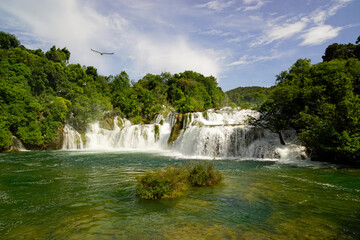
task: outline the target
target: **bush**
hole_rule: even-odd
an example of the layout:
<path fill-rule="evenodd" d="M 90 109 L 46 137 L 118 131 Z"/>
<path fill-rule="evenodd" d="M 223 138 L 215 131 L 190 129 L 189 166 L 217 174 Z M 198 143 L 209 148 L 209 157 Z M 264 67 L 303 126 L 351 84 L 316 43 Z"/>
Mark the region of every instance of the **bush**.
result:
<path fill-rule="evenodd" d="M 188 189 L 188 176 L 187 171 L 183 168 L 177 168 L 169 167 L 171 168 L 159 169 L 154 171 L 148 172 L 141 176 L 137 178 L 138 181 L 137 192 L 140 197 L 144 199 L 166 199 L 175 198 L 182 195 L 183 192 Z"/>
<path fill-rule="evenodd" d="M 221 172 L 217 170 L 215 170 L 214 165 L 213 163 L 208 164 L 210 163 L 205 162 L 204 164 L 196 163 L 198 164 L 188 167 L 189 174 L 189 178 L 188 178 L 190 185 L 195 186 L 211 186 L 215 185 L 219 183 L 223 180 L 223 176 Z"/>
<path fill-rule="evenodd" d="M 181 196 L 185 190 L 186 190 L 191 186 L 212 186 L 218 184 L 223 180 L 223 176 L 221 172 L 215 169 L 213 163 L 209 164 L 206 162 L 203 164 L 199 162 L 198 163 L 188 165 L 190 166 L 179 168 L 173 168 L 173 167 L 146 172 L 145 174 L 138 177 L 137 194 L 144 199 L 172 199 Z"/>

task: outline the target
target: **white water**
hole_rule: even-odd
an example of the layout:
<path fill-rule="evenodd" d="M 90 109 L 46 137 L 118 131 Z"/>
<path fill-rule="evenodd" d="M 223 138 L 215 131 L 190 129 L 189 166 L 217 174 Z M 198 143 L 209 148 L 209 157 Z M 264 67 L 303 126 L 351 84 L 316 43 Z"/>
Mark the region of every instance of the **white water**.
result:
<path fill-rule="evenodd" d="M 25 151 L 26 149 L 23 144 L 16 136 L 12 136 L 11 138 L 12 144 L 10 148 L 10 150 L 14 149 L 14 148 L 18 149 L 22 151 Z"/>
<path fill-rule="evenodd" d="M 225 158 L 248 159 L 279 159 L 283 161 L 289 161 L 304 158 L 305 154 L 305 148 L 299 145 L 295 132 L 284 132 L 283 135 L 286 145 L 281 145 L 279 135 L 268 130 L 247 125 L 246 122 L 249 116 L 257 118 L 258 112 L 251 110 L 214 110 L 203 113 L 193 113 L 184 115 L 183 129 L 175 142 L 169 147 L 168 142 L 171 131 L 176 122 L 176 115 L 174 112 L 165 118 L 159 114 L 154 120 L 152 124 L 138 125 L 132 125 L 127 119 L 115 118 L 114 130 L 107 130 L 99 127 L 99 122 L 92 123 L 85 134 L 87 141 L 83 143 L 79 134 L 71 127 L 67 125 L 64 130 L 64 140 L 63 149 L 70 149 L 109 150 L 154 150 L 158 151 L 169 150 L 184 157 L 195 158 Z M 117 121 L 122 121 L 121 127 L 118 126 Z"/>
<path fill-rule="evenodd" d="M 128 120 L 119 118 L 115 118 L 114 130 L 109 130 L 103 129 L 99 127 L 99 122 L 96 122 L 90 125 L 90 127 L 86 133 L 86 138 L 87 140 L 85 148 L 88 149 L 95 149 L 99 150 L 104 149 L 151 149 L 163 149 L 167 144 L 167 139 L 169 138 L 171 130 L 170 122 L 165 122 L 161 125 L 156 123 L 152 124 L 138 125 L 132 125 Z M 119 127 L 117 123 L 119 121 L 123 121 L 123 126 Z M 159 123 L 161 120 L 159 118 Z M 155 129 L 158 128 L 158 131 Z M 157 136 L 156 131 L 158 134 Z"/>
<path fill-rule="evenodd" d="M 84 147 L 81 137 L 81 136 L 74 128 L 67 124 L 66 124 L 64 128 L 63 141 L 63 149 L 83 149 Z"/>

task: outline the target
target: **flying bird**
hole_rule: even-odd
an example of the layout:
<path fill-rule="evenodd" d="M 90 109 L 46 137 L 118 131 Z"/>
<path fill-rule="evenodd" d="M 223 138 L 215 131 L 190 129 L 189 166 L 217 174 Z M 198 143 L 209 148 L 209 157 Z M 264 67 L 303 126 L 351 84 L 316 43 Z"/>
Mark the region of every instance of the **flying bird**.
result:
<path fill-rule="evenodd" d="M 103 55 L 105 54 L 110 55 L 115 54 L 113 53 L 106 53 L 95 50 L 91 49 L 92 51 L 100 54 Z"/>

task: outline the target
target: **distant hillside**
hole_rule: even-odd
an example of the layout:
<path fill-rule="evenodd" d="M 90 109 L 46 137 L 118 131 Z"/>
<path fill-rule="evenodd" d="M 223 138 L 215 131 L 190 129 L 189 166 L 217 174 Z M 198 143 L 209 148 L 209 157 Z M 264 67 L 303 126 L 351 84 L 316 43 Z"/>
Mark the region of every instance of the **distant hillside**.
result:
<path fill-rule="evenodd" d="M 272 88 L 254 86 L 252 87 L 239 87 L 235 89 L 230 90 L 226 92 L 231 102 L 235 103 L 238 106 L 244 108 L 255 108 L 259 106 L 266 100 L 270 93 Z"/>

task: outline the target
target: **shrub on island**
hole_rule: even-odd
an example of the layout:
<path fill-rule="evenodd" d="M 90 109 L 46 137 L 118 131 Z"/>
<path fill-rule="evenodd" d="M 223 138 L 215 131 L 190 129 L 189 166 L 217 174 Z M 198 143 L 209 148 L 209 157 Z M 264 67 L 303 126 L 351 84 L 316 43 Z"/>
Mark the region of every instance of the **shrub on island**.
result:
<path fill-rule="evenodd" d="M 137 187 L 137 194 L 143 199 L 172 199 L 181 196 L 184 192 L 192 186 L 212 186 L 218 184 L 223 180 L 223 176 L 221 172 L 215 169 L 213 163 L 209 164 L 206 162 L 202 163 L 198 162 L 198 163 L 190 165 L 186 167 L 177 168 L 171 167 L 149 171 L 141 175 L 137 179 L 138 182 Z"/>
<path fill-rule="evenodd" d="M 212 186 L 218 184 L 223 180 L 223 176 L 221 172 L 219 170 L 215 170 L 214 164 L 213 163 L 209 163 L 205 161 L 204 164 L 197 163 L 194 165 L 190 165 L 188 168 L 189 175 L 188 180 L 191 186 Z"/>
<path fill-rule="evenodd" d="M 144 199 L 168 199 L 175 198 L 182 195 L 183 192 L 189 188 L 188 181 L 187 182 L 188 175 L 184 168 L 176 168 L 171 167 L 163 169 L 159 169 L 152 171 L 147 172 L 137 178 L 138 183 L 137 188 L 137 192 L 140 197 Z"/>

